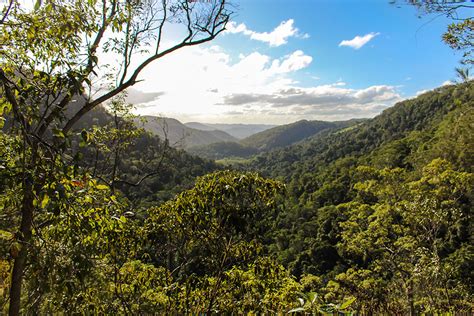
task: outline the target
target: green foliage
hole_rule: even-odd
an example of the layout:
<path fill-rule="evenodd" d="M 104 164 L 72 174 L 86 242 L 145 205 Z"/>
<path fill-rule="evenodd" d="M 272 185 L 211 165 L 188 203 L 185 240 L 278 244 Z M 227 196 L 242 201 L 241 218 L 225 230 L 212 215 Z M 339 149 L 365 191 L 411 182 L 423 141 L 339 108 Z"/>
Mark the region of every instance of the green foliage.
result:
<path fill-rule="evenodd" d="M 147 53 L 147 47 L 156 39 L 145 26 L 161 30 L 159 19 L 146 24 L 151 2 L 112 2 L 112 7 L 93 1 L 38 1 L 35 9 L 27 12 L 16 6 L 0 30 L 1 57 L 0 208 L 0 312 L 51 314 L 236 314 L 295 313 L 330 314 L 338 313 L 379 314 L 455 313 L 472 311 L 474 249 L 472 245 L 473 175 L 473 81 L 445 87 L 399 103 L 372 120 L 340 123 L 304 122 L 271 130 L 252 138 L 259 150 L 287 146 L 312 134 L 313 138 L 257 156 L 248 166 L 285 181 L 289 187 L 251 172 L 220 171 L 198 178 L 193 188 L 189 188 L 195 177 L 217 169 L 216 164 L 169 148 L 168 143 L 134 128 L 121 91 L 135 83 L 139 71 L 127 77 L 131 55 Z M 217 7 L 204 13 L 189 10 L 188 2 L 175 3 L 158 14 L 171 13 L 171 22 L 196 21 L 188 24 L 189 38 L 169 51 L 213 39 L 225 26 L 229 13 Z M 100 49 L 125 57 L 120 71 L 112 70 L 107 79 L 117 78 L 100 100 L 88 93 L 99 61 L 95 51 L 104 36 Z M 456 50 L 469 47 L 460 37 L 472 24 L 451 27 L 453 37 L 445 38 Z M 148 63 L 167 54 L 157 45 Z M 111 100 L 110 114 L 96 105 Z M 230 151 L 246 151 L 249 147 L 231 146 Z"/>
<path fill-rule="evenodd" d="M 185 276 L 192 274 L 203 275 L 212 271 L 216 272 L 252 258 L 260 251 L 259 239 L 265 229 L 274 209 L 274 197 L 282 188 L 281 184 L 270 180 L 266 180 L 253 173 L 241 174 L 224 170 L 198 179 L 194 188 L 184 192 L 172 200 L 157 208 L 153 208 L 148 211 L 149 215 L 145 223 L 148 234 L 147 239 L 150 244 L 150 254 L 153 261 L 157 264 L 165 266 L 171 271 L 176 270 L 176 273 Z"/>
<path fill-rule="evenodd" d="M 319 121 L 311 121 L 303 120 L 291 124 L 275 127 L 250 136 L 240 141 L 243 145 L 252 146 L 262 151 L 268 151 L 276 148 L 288 146 L 306 138 L 328 129 L 333 129 L 343 125 L 338 123 Z"/>
<path fill-rule="evenodd" d="M 186 150 L 191 154 L 210 159 L 214 159 L 216 160 L 220 159 L 236 157 L 247 158 L 252 156 L 260 152 L 256 148 L 251 146 L 247 146 L 234 142 L 220 142 L 202 146 L 195 146 Z"/>
<path fill-rule="evenodd" d="M 474 25 L 474 20 L 470 17 L 459 22 L 453 23 L 448 26 L 448 30 L 443 35 L 443 41 L 453 49 L 459 51 L 463 51 L 463 57 L 462 64 L 472 65 L 474 62 L 473 57 Z"/>
<path fill-rule="evenodd" d="M 343 131 L 323 133 L 298 145 L 261 155 L 253 163 L 253 167 L 287 180 L 289 195 L 285 202 L 285 211 L 279 213 L 273 230 L 267 233 L 268 249 L 296 276 L 305 280 L 307 274 L 322 276 L 324 281 L 304 291 L 318 293 L 321 301 L 317 304 L 341 304 L 346 297 L 355 297 L 354 310 L 371 313 L 447 312 L 469 310 L 472 297 L 471 274 L 462 272 L 473 259 L 469 244 L 472 228 L 472 137 L 473 91 L 471 82 L 436 90 L 414 99 L 402 102 L 373 119 Z M 297 308 L 307 308 L 306 303 Z"/>
<path fill-rule="evenodd" d="M 336 280 L 344 290 L 359 298 L 362 310 L 377 310 L 389 305 L 403 311 L 405 306 L 411 306 L 418 312 L 430 312 L 471 310 L 469 288 L 472 280 L 456 278 L 462 267 L 453 265 L 450 258 L 460 249 L 465 249 L 470 241 L 465 232 L 470 229 L 468 222 L 471 215 L 473 175 L 469 173 L 456 171 L 445 161 L 438 159 L 426 166 L 420 179 L 408 180 L 401 169 L 372 170 L 370 178 L 356 185 L 356 189 L 362 192 L 361 201 L 369 194 L 375 197 L 376 203 L 354 202 L 340 205 L 341 211 L 347 214 L 347 220 L 340 223 L 342 230 L 340 248 L 347 258 L 353 258 L 354 267 L 337 276 Z"/>

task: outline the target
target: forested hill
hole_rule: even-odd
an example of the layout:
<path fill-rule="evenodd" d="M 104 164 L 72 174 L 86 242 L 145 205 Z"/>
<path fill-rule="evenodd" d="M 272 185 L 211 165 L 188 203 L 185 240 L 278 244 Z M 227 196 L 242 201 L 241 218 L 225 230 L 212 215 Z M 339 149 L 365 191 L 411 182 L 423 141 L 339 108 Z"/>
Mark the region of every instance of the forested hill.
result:
<path fill-rule="evenodd" d="M 272 128 L 250 136 L 240 141 L 241 144 L 254 147 L 262 151 L 266 151 L 290 145 L 325 130 L 338 128 L 352 123 L 350 121 L 346 122 L 337 122 L 315 121 L 302 120 L 293 123 Z"/>
<path fill-rule="evenodd" d="M 82 118 L 79 122 L 76 132 L 82 131 L 87 133 L 89 145 L 74 149 L 81 153 L 81 158 L 79 162 L 83 167 L 99 178 L 101 182 L 118 189 L 130 200 L 135 207 L 143 207 L 151 205 L 157 205 L 173 197 L 178 193 L 192 186 L 196 178 L 218 169 L 217 165 L 212 161 L 193 156 L 183 150 L 170 146 L 169 142 L 150 132 L 140 129 L 128 118 L 119 118 L 115 120 L 112 114 L 103 107 L 99 106 Z"/>
<path fill-rule="evenodd" d="M 135 121 L 138 127 L 139 126 L 163 139 L 167 139 L 170 145 L 174 147 L 183 149 L 188 148 L 193 146 L 206 145 L 219 142 L 233 141 L 237 141 L 237 139 L 224 131 L 215 129 L 209 130 L 196 129 L 187 126 L 176 119 L 150 116 L 144 116 L 136 119 Z"/>
<path fill-rule="evenodd" d="M 203 157 L 211 159 L 236 158 L 248 158 L 258 153 L 270 151 L 274 149 L 285 147 L 294 144 L 307 138 L 316 135 L 325 131 L 334 130 L 358 124 L 364 120 L 360 119 L 358 120 L 352 120 L 335 122 L 323 121 L 314 121 L 302 120 L 289 124 L 273 127 L 252 135 L 243 139 L 238 142 L 220 142 L 202 146 L 196 146 L 186 149 L 191 153 Z"/>
<path fill-rule="evenodd" d="M 435 137 L 433 130 L 446 118 L 447 114 L 454 112 L 458 113 L 460 104 L 468 108 L 472 107 L 474 92 L 474 82 L 441 87 L 412 99 L 403 101 L 388 109 L 376 117 L 358 125 L 349 127 L 343 130 L 321 133 L 308 140 L 289 147 L 262 154 L 254 160 L 252 168 L 259 170 L 270 176 L 277 177 L 281 176 L 287 178 L 299 170 L 306 173 L 317 170 L 319 166 L 332 162 L 344 157 L 356 157 L 367 154 L 383 145 L 387 145 L 392 142 L 391 146 L 397 146 L 393 150 L 393 156 L 387 157 L 386 166 L 407 166 L 410 162 L 404 160 L 405 156 L 420 149 L 412 147 L 419 145 L 401 141 L 397 142 L 410 134 L 416 135 L 416 130 L 422 139 Z M 440 153 L 446 155 L 449 153 Z"/>
<path fill-rule="evenodd" d="M 448 297 L 457 291 L 471 293 L 474 275 L 465 269 L 472 264 L 473 247 L 469 246 L 472 231 L 474 142 L 474 81 L 453 86 L 442 87 L 409 100 L 401 102 L 376 117 L 361 124 L 339 131 L 330 131 L 293 146 L 259 155 L 250 166 L 272 177 L 283 179 L 288 185 L 288 194 L 285 200 L 285 212 L 280 213 L 273 230 L 268 233 L 269 249 L 296 277 L 310 273 L 328 279 L 334 279 L 345 293 L 363 300 L 381 295 L 384 301 L 396 300 L 404 295 L 390 292 L 408 277 L 417 287 L 412 294 L 420 300 L 434 294 L 438 304 L 449 304 L 440 296 L 444 286 L 441 275 L 451 281 Z M 422 268 L 425 260 L 440 260 L 432 266 Z M 436 277 L 430 274 L 435 267 L 441 273 Z M 401 266 L 406 268 L 405 276 L 397 273 Z M 428 295 L 423 289 L 428 287 L 432 289 Z M 424 282 L 415 273 L 423 274 Z"/>

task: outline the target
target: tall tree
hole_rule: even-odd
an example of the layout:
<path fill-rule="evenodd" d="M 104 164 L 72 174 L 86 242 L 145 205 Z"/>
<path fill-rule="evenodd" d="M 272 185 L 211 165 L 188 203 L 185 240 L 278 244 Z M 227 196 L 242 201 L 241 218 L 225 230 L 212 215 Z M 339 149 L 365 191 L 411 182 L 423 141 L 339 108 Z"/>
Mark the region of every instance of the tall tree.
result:
<path fill-rule="evenodd" d="M 41 210 L 40 197 L 44 196 L 44 189 L 52 174 L 67 169 L 75 163 L 67 153 L 70 144 L 69 139 L 77 122 L 86 114 L 99 105 L 109 101 L 139 81 L 139 74 L 151 63 L 182 48 L 204 43 L 212 40 L 223 31 L 232 14 L 226 0 L 214 0 L 202 2 L 182 0 L 58 0 L 38 1 L 33 9 L 25 8 L 21 1 L 11 0 L 3 11 L 0 27 L 0 69 L 1 107 L 5 110 L 9 129 L 22 140 L 22 159 L 15 178 L 20 192 L 18 211 L 20 222 L 15 238 L 21 247 L 15 256 L 11 281 L 9 315 L 19 315 L 21 306 L 21 287 L 32 235 L 37 212 Z M 170 28 L 179 29 L 185 35 L 172 45 L 166 36 Z M 75 102 L 81 97 L 85 97 L 85 102 Z"/>

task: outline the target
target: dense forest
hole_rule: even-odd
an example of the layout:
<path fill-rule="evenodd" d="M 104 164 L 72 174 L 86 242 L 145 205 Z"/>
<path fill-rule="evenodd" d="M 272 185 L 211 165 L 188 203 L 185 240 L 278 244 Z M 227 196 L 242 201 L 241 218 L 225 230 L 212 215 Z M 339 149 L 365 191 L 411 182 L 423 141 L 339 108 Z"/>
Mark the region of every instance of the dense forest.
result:
<path fill-rule="evenodd" d="M 396 104 L 372 119 L 341 122 L 297 122 L 294 135 L 285 128 L 268 129 L 255 137 L 262 139 L 258 148 L 242 144 L 238 148 L 248 160 L 229 170 L 214 162 L 171 147 L 169 141 L 144 130 L 125 101 L 126 89 L 134 85 L 144 66 L 182 48 L 213 40 L 223 30 L 231 15 L 224 1 L 213 1 L 212 10 L 195 11 L 186 0 L 156 13 L 148 2 L 91 1 L 37 3 L 35 8 L 26 12 L 13 0 L 3 13 L 0 25 L 1 58 L 0 79 L 0 313 L 19 314 L 275 314 L 321 315 L 424 314 L 470 314 L 474 309 L 473 171 L 474 159 L 474 84 L 472 80 L 439 88 Z M 100 68 L 97 51 L 100 44 L 122 56 L 122 68 L 112 70 L 108 90 L 91 93 Z M 168 19 L 184 25 L 188 32 L 182 41 L 168 49 L 160 46 L 162 27 Z M 137 67 L 130 60 L 137 50 L 150 55 Z M 110 39 L 102 43 L 105 32 L 110 32 Z M 158 30 L 160 36 L 142 36 Z"/>

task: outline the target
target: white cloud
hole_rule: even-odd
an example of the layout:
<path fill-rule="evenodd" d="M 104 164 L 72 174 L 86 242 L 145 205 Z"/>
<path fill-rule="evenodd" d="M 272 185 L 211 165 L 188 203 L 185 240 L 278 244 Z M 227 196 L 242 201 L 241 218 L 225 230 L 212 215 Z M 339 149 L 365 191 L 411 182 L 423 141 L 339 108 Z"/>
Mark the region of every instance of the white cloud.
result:
<path fill-rule="evenodd" d="M 353 38 L 354 39 L 348 40 L 344 40 L 340 42 L 339 46 L 347 46 L 356 49 L 356 50 L 361 48 L 362 47 L 375 37 L 379 35 L 381 33 L 373 33 L 374 32 L 361 36 L 358 35 Z"/>
<path fill-rule="evenodd" d="M 274 60 L 271 66 L 270 71 L 276 73 L 287 73 L 299 70 L 307 67 L 312 61 L 312 57 L 304 54 L 302 50 L 297 50 L 287 57 L 281 61 L 279 60 Z"/>
<path fill-rule="evenodd" d="M 145 93 L 162 92 L 157 99 L 141 105 L 137 110 L 140 114 L 169 116 L 184 121 L 271 123 L 287 123 L 301 119 L 341 120 L 356 117 L 371 117 L 401 99 L 394 86 L 376 85 L 360 89 L 353 89 L 341 81 L 330 84 L 303 87 L 292 78 L 297 71 L 307 73 L 307 68 L 312 61 L 312 57 L 299 50 L 276 59 L 256 51 L 247 55 L 237 53 L 234 59 L 219 46 L 208 47 L 196 46 L 172 54 L 146 68 L 140 78 L 146 80 L 137 84 L 136 88 Z"/>
<path fill-rule="evenodd" d="M 442 83 L 442 86 L 446 86 L 455 84 L 455 83 L 449 80 L 445 81 Z"/>
<path fill-rule="evenodd" d="M 275 59 L 267 55 L 257 52 L 239 56 L 234 59 L 219 47 L 210 47 L 196 46 L 181 50 L 169 55 L 146 68 L 140 76 L 144 81 L 137 84 L 135 88 L 147 93 L 159 91 L 163 92 L 158 99 L 142 105 L 138 110 L 139 114 L 164 115 L 183 119 L 198 120 L 200 116 L 219 121 L 223 121 L 223 113 L 231 111 L 236 112 L 240 110 L 221 105 L 223 97 L 228 94 L 249 92 L 270 93 L 296 83 L 290 76 L 295 72 L 308 66 L 312 62 L 312 57 L 299 50 L 281 58 Z"/>
<path fill-rule="evenodd" d="M 424 90 L 420 90 L 415 93 L 415 96 L 418 96 L 430 91 L 429 89 L 422 89 Z"/>
<path fill-rule="evenodd" d="M 145 103 L 156 100 L 165 93 L 161 92 L 143 92 L 139 90 L 132 87 L 131 87 L 125 92 L 127 92 L 126 101 L 127 103 L 138 104 Z"/>
<path fill-rule="evenodd" d="M 300 34 L 297 28 L 293 26 L 294 22 L 293 18 L 282 22 L 271 32 L 257 32 L 249 29 L 244 23 L 238 24 L 235 22 L 229 22 L 226 27 L 226 32 L 234 34 L 241 33 L 250 37 L 251 39 L 261 41 L 267 43 L 271 46 L 275 47 L 280 46 L 287 43 L 289 37 L 299 37 L 305 39 L 309 38 L 309 34 Z"/>
<path fill-rule="evenodd" d="M 366 117 L 373 116 L 394 103 L 401 100 L 401 97 L 396 90 L 396 87 L 384 85 L 374 86 L 363 89 L 354 89 L 344 88 L 338 83 L 323 85 L 307 88 L 294 87 L 280 90 L 269 94 L 242 93 L 229 95 L 224 97 L 224 103 L 230 105 L 237 107 L 250 104 L 267 106 L 266 109 L 272 109 L 274 113 L 283 112 L 289 115 L 306 115 L 310 117 L 331 117 L 334 119 L 342 119 L 354 117 Z"/>

